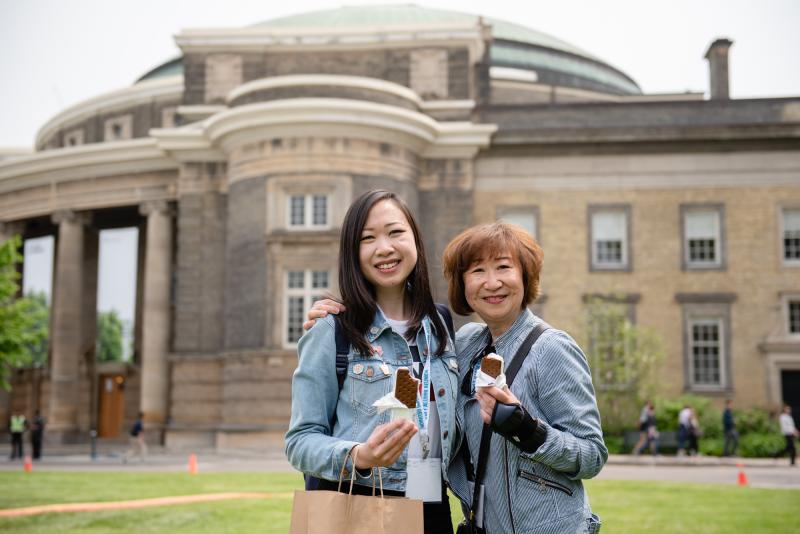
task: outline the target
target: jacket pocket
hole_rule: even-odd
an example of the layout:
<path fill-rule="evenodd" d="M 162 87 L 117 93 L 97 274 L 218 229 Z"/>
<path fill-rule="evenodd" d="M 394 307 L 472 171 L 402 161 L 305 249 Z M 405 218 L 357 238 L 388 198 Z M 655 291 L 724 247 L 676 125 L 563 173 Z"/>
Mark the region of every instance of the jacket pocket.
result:
<path fill-rule="evenodd" d="M 375 415 L 377 410 L 372 403 L 390 392 L 392 373 L 385 373 L 381 366 L 382 362 L 378 360 L 358 360 L 351 364 L 348 370 L 348 376 L 351 404 L 357 412 L 367 415 Z"/>
<path fill-rule="evenodd" d="M 535 483 L 539 485 L 540 490 L 544 491 L 548 488 L 554 489 L 562 492 L 570 496 L 573 496 L 573 490 L 567 486 L 556 481 L 542 477 L 534 473 L 524 470 L 520 468 L 517 473 L 519 477 Z"/>

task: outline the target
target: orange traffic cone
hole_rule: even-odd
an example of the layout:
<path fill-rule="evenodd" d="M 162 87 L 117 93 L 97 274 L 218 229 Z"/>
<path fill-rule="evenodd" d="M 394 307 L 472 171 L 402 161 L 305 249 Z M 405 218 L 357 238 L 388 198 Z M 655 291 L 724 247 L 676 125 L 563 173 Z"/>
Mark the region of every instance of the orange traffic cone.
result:
<path fill-rule="evenodd" d="M 32 460 L 30 456 L 25 456 L 24 461 L 23 467 L 25 472 L 31 472 L 32 470 Z"/>
<path fill-rule="evenodd" d="M 197 459 L 196 454 L 190 454 L 189 459 L 188 466 L 188 470 L 190 474 L 197 474 L 198 470 Z"/>
<path fill-rule="evenodd" d="M 744 472 L 743 465 L 742 463 L 737 463 L 737 466 L 739 470 L 738 473 L 737 481 L 739 486 L 746 486 L 748 485 L 748 481 L 746 473 Z"/>

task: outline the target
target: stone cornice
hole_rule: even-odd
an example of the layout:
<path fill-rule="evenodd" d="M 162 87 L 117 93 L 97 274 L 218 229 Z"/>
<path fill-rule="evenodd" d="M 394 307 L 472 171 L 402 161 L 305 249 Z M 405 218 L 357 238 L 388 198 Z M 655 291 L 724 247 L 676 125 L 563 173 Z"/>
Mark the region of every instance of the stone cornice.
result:
<path fill-rule="evenodd" d="M 205 134 L 202 123 L 196 123 L 186 127 L 170 129 L 151 129 L 149 134 L 157 143 L 160 149 L 167 153 L 178 162 L 201 162 L 226 161 L 227 157 L 224 152 L 214 147 Z"/>
<path fill-rule="evenodd" d="M 158 148 L 156 139 L 141 139 L 84 145 L 50 150 L 5 162 L 0 162 L 0 194 L 57 181 L 79 180 L 93 177 L 178 168 L 178 163 L 168 157 Z"/>
<path fill-rule="evenodd" d="M 101 112 L 107 112 L 119 108 L 125 108 L 157 98 L 180 98 L 183 92 L 183 75 L 144 81 L 128 87 L 100 95 L 81 102 L 62 111 L 48 121 L 39 131 L 36 137 L 36 146 L 40 146 L 59 129 Z"/>
<path fill-rule="evenodd" d="M 302 136 L 350 136 L 399 144 L 412 150 L 424 157 L 436 158 L 451 157 L 472 157 L 480 149 L 488 146 L 496 126 L 489 124 L 476 124 L 468 122 L 440 122 L 422 113 L 382 104 L 344 99 L 324 98 L 301 98 L 246 105 L 229 110 L 210 118 L 203 123 L 205 135 L 212 144 L 220 146 L 227 153 L 237 146 L 258 140 Z"/>
<path fill-rule="evenodd" d="M 460 45 L 469 46 L 471 61 L 478 61 L 484 54 L 486 33 L 484 27 L 472 21 L 466 23 L 432 24 L 422 24 L 384 28 L 355 27 L 343 28 L 290 28 L 254 27 L 223 29 L 186 29 L 175 37 L 176 44 L 186 53 L 197 52 L 201 53 L 237 51 L 267 51 L 338 50 L 395 48 L 440 46 L 450 48 Z"/>
<path fill-rule="evenodd" d="M 299 98 L 250 104 L 223 111 L 199 123 L 180 128 L 151 130 L 150 135 L 156 139 L 159 148 L 167 152 L 178 161 L 221 161 L 236 147 L 243 144 L 277 138 L 314 136 L 353 137 L 399 144 L 427 158 L 474 157 L 478 150 L 488 146 L 496 127 L 490 124 L 476 124 L 468 122 L 439 122 L 423 113 L 382 104 L 346 99 L 324 98 Z"/>
<path fill-rule="evenodd" d="M 751 125 L 709 126 L 655 127 L 601 128 L 547 129 L 523 131 L 503 131 L 502 127 L 497 133 L 493 144 L 498 146 L 515 145 L 546 145 L 553 146 L 570 144 L 617 143 L 678 142 L 763 140 L 768 141 L 778 139 L 800 139 L 800 124 L 779 124 L 763 125 L 753 124 Z"/>
<path fill-rule="evenodd" d="M 215 114 L 225 110 L 227 106 L 221 105 L 183 105 L 177 107 L 177 112 L 182 118 L 189 122 L 194 122 L 199 120 L 203 120 Z"/>

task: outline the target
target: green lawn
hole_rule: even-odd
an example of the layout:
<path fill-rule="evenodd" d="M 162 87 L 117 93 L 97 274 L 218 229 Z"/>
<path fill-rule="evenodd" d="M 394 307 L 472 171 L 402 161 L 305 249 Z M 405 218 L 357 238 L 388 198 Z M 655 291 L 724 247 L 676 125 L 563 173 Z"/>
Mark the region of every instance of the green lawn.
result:
<path fill-rule="evenodd" d="M 604 533 L 675 532 L 750 532 L 788 533 L 797 531 L 796 511 L 800 508 L 800 490 L 768 490 L 715 485 L 613 481 L 589 481 L 588 486 L 593 508 L 604 520 Z M 106 501 L 204 493 L 248 491 L 286 493 L 302 487 L 302 478 L 292 474 L 240 473 L 187 474 L 147 473 L 5 473 L 0 473 L 0 509 L 56 503 Z M 291 507 L 291 496 L 263 500 L 229 501 L 134 510 L 90 513 L 48 514 L 15 519 L 0 518 L 0 532 L 102 532 L 225 533 L 248 532 L 287 533 Z M 461 515 L 455 506 L 453 515 Z"/>

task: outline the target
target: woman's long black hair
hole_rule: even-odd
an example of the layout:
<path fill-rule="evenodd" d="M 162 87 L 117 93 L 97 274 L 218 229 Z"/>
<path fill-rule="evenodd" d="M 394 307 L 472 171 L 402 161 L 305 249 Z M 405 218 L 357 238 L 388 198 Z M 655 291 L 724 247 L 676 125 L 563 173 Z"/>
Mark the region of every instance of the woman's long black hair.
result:
<path fill-rule="evenodd" d="M 431 319 L 439 345 L 436 355 L 441 355 L 445 349 L 448 333 L 436 309 L 430 289 L 426 257 L 422 240 L 415 220 L 406 203 L 394 193 L 386 190 L 372 190 L 361 195 L 350 206 L 343 221 L 340 239 L 339 266 L 339 287 L 346 310 L 341 315 L 341 324 L 349 341 L 363 356 L 371 355 L 371 347 L 365 337 L 365 333 L 372 323 L 377 309 L 376 292 L 372 283 L 368 281 L 361 270 L 359 253 L 360 249 L 361 235 L 370 211 L 379 201 L 390 200 L 403 212 L 412 230 L 416 245 L 417 255 L 417 262 L 406 281 L 406 298 L 411 307 L 409 327 L 406 335 L 407 339 L 413 339 L 420 327 L 422 319 L 426 314 Z"/>

